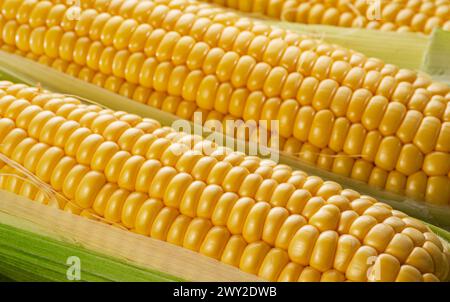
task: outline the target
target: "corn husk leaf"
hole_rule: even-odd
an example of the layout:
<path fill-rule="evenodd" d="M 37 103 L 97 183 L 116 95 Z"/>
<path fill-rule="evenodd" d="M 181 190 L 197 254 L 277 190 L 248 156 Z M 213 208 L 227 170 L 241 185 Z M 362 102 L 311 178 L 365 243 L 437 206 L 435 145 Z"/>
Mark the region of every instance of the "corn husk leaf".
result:
<path fill-rule="evenodd" d="M 439 29 L 434 32 L 430 40 L 429 46 L 425 54 L 422 67 L 421 69 L 429 74 L 433 75 L 433 78 L 439 81 L 444 82 L 450 85 L 450 32 Z"/>
<path fill-rule="evenodd" d="M 99 282 L 114 281 L 151 281 L 156 282 L 179 281 L 180 279 L 146 269 L 137 267 L 128 263 L 90 251 L 82 247 L 70 244 L 37 234 L 9 226 L 4 224 L 0 224 L 0 272 L 4 272 L 8 276 L 16 281 L 68 281 L 66 274 L 69 266 L 66 262 L 69 257 L 74 256 L 79 257 L 82 266 L 81 281 L 95 281 Z"/>
<path fill-rule="evenodd" d="M 31 278 L 43 276 L 51 281 L 67 281 L 66 274 L 69 267 L 66 263 L 69 257 L 78 257 L 81 270 L 81 280 L 86 281 L 178 281 L 182 280 L 197 281 L 264 281 L 256 276 L 245 273 L 232 266 L 226 265 L 216 260 L 178 246 L 135 233 L 113 225 L 65 212 L 53 207 L 38 203 L 6 191 L 0 190 L 0 273 L 16 280 L 22 280 L 29 275 Z M 14 274 L 15 267 L 19 275 Z"/>

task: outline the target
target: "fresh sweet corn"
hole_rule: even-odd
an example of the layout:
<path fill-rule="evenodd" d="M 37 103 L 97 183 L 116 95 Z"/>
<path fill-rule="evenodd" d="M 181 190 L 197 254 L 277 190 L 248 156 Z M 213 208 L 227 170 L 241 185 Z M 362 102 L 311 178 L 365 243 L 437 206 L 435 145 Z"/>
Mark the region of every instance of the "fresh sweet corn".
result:
<path fill-rule="evenodd" d="M 448 243 L 442 241 L 421 222 L 393 209 L 388 205 L 337 184 L 273 162 L 235 152 L 189 134 L 177 132 L 170 128 L 162 127 L 156 121 L 123 112 L 116 112 L 93 105 L 83 104 L 75 98 L 48 92 L 41 89 L 0 81 L 0 154 L 6 158 L 0 170 L 0 188 L 75 214 L 113 224 L 140 234 L 181 246 L 272 281 L 442 281 L 448 279 L 450 255 Z M 53 199 L 41 188 L 50 187 L 54 195 Z M 38 179 L 39 186 L 29 180 Z"/>
<path fill-rule="evenodd" d="M 385 31 L 412 32 L 418 32 L 429 34 L 436 28 L 440 27 L 450 32 L 450 1 L 446 0 L 377 0 L 373 1 L 361 0 L 340 0 L 336 1 L 314 0 L 262 0 L 258 1 L 250 0 L 235 1 L 231 0 L 200 0 L 225 6 L 248 13 L 256 13 L 283 20 L 308 24 L 318 24 L 347 27 L 375 29 Z"/>
<path fill-rule="evenodd" d="M 210 120 L 279 121 L 280 150 L 329 171 L 368 183 L 373 186 L 439 205 L 448 205 L 450 201 L 450 90 L 447 85 L 433 82 L 427 77 L 348 50 L 309 39 L 247 19 L 241 19 L 218 8 L 192 1 L 83 1 L 79 20 L 70 20 L 66 14 L 68 7 L 56 1 L 19 1 L 6 0 L 2 2 L 1 36 L 6 50 L 13 51 L 72 75 L 141 102 L 186 119 L 192 119 L 195 111 L 203 113 L 203 122 Z"/>

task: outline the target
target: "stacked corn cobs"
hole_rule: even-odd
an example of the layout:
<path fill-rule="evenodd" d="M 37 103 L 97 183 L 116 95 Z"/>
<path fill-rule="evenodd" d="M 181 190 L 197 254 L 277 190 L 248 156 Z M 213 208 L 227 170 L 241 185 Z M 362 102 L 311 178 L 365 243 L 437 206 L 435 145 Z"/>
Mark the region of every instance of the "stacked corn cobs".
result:
<path fill-rule="evenodd" d="M 203 113 L 203 120 L 279 121 L 280 150 L 329 171 L 422 201 L 438 205 L 448 206 L 450 202 L 450 91 L 447 85 L 434 82 L 429 78 L 340 47 L 324 43 L 283 30 L 271 27 L 206 3 L 180 0 L 138 1 L 81 1 L 81 12 L 75 21 L 73 9 L 57 1 L 4 0 L 1 7 L 0 24 L 3 49 L 31 58 L 56 69 L 186 119 L 192 119 L 194 111 Z M 258 140 L 255 130 L 244 139 Z M 271 136 L 273 129 L 266 129 Z"/>
<path fill-rule="evenodd" d="M 348 27 L 375 29 L 384 31 L 417 32 L 429 34 L 436 28 L 442 28 L 450 32 L 450 0 L 375 0 L 371 1 L 365 0 L 252 0 L 201 0 L 222 5 L 250 13 L 256 13 L 283 20 L 309 24 L 318 24 Z"/>
<path fill-rule="evenodd" d="M 74 20 L 71 9 L 60 1 L 1 0 L 1 38 L 4 49 L 27 57 L 136 100 L 190 120 L 197 110 L 207 119 L 280 120 L 281 150 L 328 170 L 436 204 L 448 205 L 450 198 L 449 172 L 450 130 L 449 88 L 430 79 L 345 49 L 262 24 L 209 5 L 191 1 L 81 1 L 81 15 Z M 0 151 L 8 164 L 2 167 L 1 188 L 87 217 L 121 225 L 133 231 L 188 248 L 269 280 L 290 281 L 435 281 L 448 279 L 449 249 L 421 223 L 369 197 L 284 166 L 217 147 L 206 141 L 159 126 L 157 122 L 132 115 L 80 104 L 77 100 L 10 83 L 2 83 Z"/>
<path fill-rule="evenodd" d="M 235 152 L 189 134 L 176 132 L 170 128 L 162 128 L 156 121 L 125 113 L 106 110 L 94 105 L 84 105 L 74 98 L 46 92 L 21 84 L 0 81 L 0 154 L 4 163 L 1 169 L 0 187 L 33 200 L 90 218 L 122 226 L 134 232 L 190 249 L 271 281 L 440 281 L 448 279 L 450 255 L 448 243 L 443 242 L 422 223 L 368 196 L 362 196 L 357 192 L 342 188 L 339 184 L 321 179 L 273 162 Z"/>

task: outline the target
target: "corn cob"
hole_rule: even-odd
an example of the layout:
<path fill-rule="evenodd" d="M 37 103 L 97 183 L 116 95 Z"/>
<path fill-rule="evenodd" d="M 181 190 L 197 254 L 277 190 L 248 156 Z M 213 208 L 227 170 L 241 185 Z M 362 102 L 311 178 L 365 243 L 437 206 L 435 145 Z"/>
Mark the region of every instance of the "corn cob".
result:
<path fill-rule="evenodd" d="M 5 0 L 2 7 L 2 38 L 5 46 L 69 74 L 187 119 L 192 118 L 194 112 L 204 112 L 204 120 L 280 120 L 281 151 L 295 155 L 323 169 L 421 200 L 440 205 L 448 205 L 450 201 L 449 87 L 432 81 L 413 72 L 327 46 L 322 48 L 298 37 L 291 46 L 283 39 L 270 36 L 275 29 L 266 28 L 265 34 L 255 34 L 258 23 L 245 23 L 252 31 L 242 30 L 237 26 L 239 19 L 233 21 L 236 26 L 227 26 L 190 12 L 191 2 L 179 1 L 86 1 L 79 21 L 68 20 L 65 14 L 67 6 L 46 1 L 15 1 Z M 193 2 L 194 12 L 205 14 L 208 8 L 194 10 L 202 6 Z M 226 13 L 218 13 L 210 18 L 219 19 Z M 289 33 L 277 31 L 286 38 Z"/>
<path fill-rule="evenodd" d="M 1 169 L 0 188 L 48 205 L 86 217 L 117 225 L 135 232 L 190 249 L 271 281 L 440 281 L 448 279 L 450 254 L 447 243 L 443 242 L 422 223 L 368 196 L 362 196 L 355 191 L 342 188 L 339 184 L 321 179 L 273 162 L 231 151 L 190 135 L 159 126 L 156 121 L 123 112 L 116 112 L 93 105 L 86 105 L 74 98 L 11 82 L 0 82 L 0 153 L 8 159 Z M 25 172 L 30 173 L 57 193 L 53 199 L 27 180 Z"/>
<path fill-rule="evenodd" d="M 297 0 L 263 0 L 259 1 L 247 0 L 240 1 L 224 0 L 200 0 L 213 3 L 245 12 L 262 14 L 277 19 L 308 24 L 320 24 L 344 27 L 365 28 L 385 31 L 414 32 L 429 34 L 436 28 L 440 27 L 450 32 L 450 2 L 446 0 L 396 0 L 392 1 L 386 0 L 373 1 L 359 0 L 341 0 L 337 1 L 315 0 L 311 1 Z"/>
<path fill-rule="evenodd" d="M 125 18 L 132 18 L 139 22 L 154 24 L 149 19 L 164 20 L 169 19 L 169 22 L 164 22 L 155 27 L 161 27 L 166 30 L 173 30 L 183 35 L 191 31 L 195 38 L 204 35 L 209 37 L 208 44 L 214 46 L 221 41 L 217 38 L 228 25 L 234 27 L 228 33 L 227 39 L 223 39 L 222 43 L 232 43 L 241 39 L 241 48 L 234 44 L 236 52 L 245 52 L 245 48 L 248 47 L 246 40 L 250 40 L 257 36 L 263 35 L 271 39 L 281 39 L 289 46 L 297 46 L 303 50 L 311 50 L 316 52 L 320 55 L 328 54 L 334 58 L 347 61 L 353 66 L 363 65 L 367 59 L 363 54 L 335 45 L 331 45 L 308 36 L 295 33 L 272 27 L 260 22 L 245 18 L 217 7 L 212 7 L 207 4 L 190 0 L 173 1 L 169 0 L 141 1 L 125 1 L 121 0 L 110 3 L 106 1 L 81 0 L 81 5 L 83 9 L 93 8 L 99 11 L 121 16 Z M 382 62 L 371 62 L 367 68 L 373 68 L 373 64 L 378 66 Z M 176 18 L 182 17 L 181 21 L 175 22 Z M 215 25 L 208 30 L 205 30 L 214 23 Z M 238 38 L 232 36 L 242 33 Z M 225 44 L 219 46 L 227 48 Z"/>
<path fill-rule="evenodd" d="M 210 45 L 214 46 L 223 30 L 231 25 L 232 29 L 228 30 L 227 39 L 223 38 L 221 42 L 235 44 L 238 53 L 245 52 L 249 45 L 243 40 L 250 40 L 258 36 L 262 35 L 272 39 L 281 39 L 289 46 L 297 46 L 302 50 L 314 51 L 319 55 L 328 55 L 334 59 L 348 61 L 352 67 L 359 67 L 369 70 L 376 69 L 388 74 L 397 73 L 396 67 L 388 64 L 384 69 L 384 63 L 372 58 L 368 59 L 362 54 L 335 45 L 331 45 L 311 38 L 256 22 L 250 19 L 242 18 L 235 14 L 212 8 L 206 4 L 202 5 L 198 2 L 185 0 L 177 1 L 164 0 L 148 1 L 100 1 L 82 0 L 81 4 L 83 9 L 94 8 L 100 12 L 107 12 L 127 18 L 132 18 L 141 23 L 151 23 L 157 27 L 162 27 L 167 30 L 174 30 L 183 35 L 191 31 L 195 38 L 205 35 L 211 38 L 207 41 Z M 6 2 L 6 10 L 12 10 L 6 13 L 12 17 L 17 10 L 17 2 L 11 6 Z M 55 9 L 56 18 L 60 18 L 62 6 Z M 25 9 L 25 18 L 33 8 L 33 3 Z M 418 84 L 423 85 L 430 81 L 419 77 Z M 65 23 L 70 27 L 75 25 L 66 18 Z M 181 21 L 175 22 L 176 18 L 180 18 L 180 13 L 184 13 Z M 148 21 L 149 18 L 156 18 L 156 24 Z M 408 71 L 401 70 L 401 74 L 405 76 L 405 72 L 411 76 Z M 54 20 L 50 20 L 49 24 L 54 25 Z M 166 19 L 170 21 L 161 23 L 160 21 Z M 269 45 L 259 45 L 263 48 Z M 61 1 L 52 1 L 60 4 Z M 236 37 L 237 33 L 242 35 Z"/>

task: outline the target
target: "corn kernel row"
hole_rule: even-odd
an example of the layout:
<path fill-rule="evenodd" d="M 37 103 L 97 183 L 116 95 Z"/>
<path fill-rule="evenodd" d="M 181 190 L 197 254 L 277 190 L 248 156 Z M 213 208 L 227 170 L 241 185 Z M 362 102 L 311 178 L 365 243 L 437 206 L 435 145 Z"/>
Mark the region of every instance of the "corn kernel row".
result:
<path fill-rule="evenodd" d="M 95 132 L 99 133 L 112 140 L 118 140 L 119 146 L 128 151 L 132 151 L 131 145 L 136 142 L 137 146 L 132 150 L 138 155 L 144 155 L 148 152 L 140 145 L 159 139 L 149 153 L 163 154 L 170 140 L 177 143 L 183 143 L 185 147 L 210 154 L 216 152 L 216 156 L 220 155 L 219 151 L 224 153 L 224 161 L 229 163 L 233 166 L 240 165 L 251 171 L 259 174 L 264 178 L 272 178 L 279 182 L 288 182 L 298 187 L 303 184 L 305 176 L 301 173 L 292 173 L 292 169 L 287 166 L 281 165 L 274 167 L 271 163 L 256 157 L 250 157 L 244 158 L 244 154 L 235 153 L 228 155 L 231 150 L 220 148 L 213 144 L 209 147 L 206 142 L 196 145 L 198 139 L 182 133 L 175 133 L 173 129 L 165 127 L 155 130 L 157 124 L 151 120 L 145 119 L 141 121 L 134 116 L 117 112 L 113 114 L 108 110 L 103 110 L 96 106 L 91 106 L 74 103 L 74 99 L 68 98 L 61 99 L 61 95 L 41 93 L 39 97 L 34 98 L 34 102 L 42 106 L 47 110 L 79 123 L 83 126 L 91 126 Z M 19 98 L 31 99 L 35 96 L 38 90 L 33 88 L 23 89 L 23 85 L 16 85 L 9 88 L 10 93 L 16 94 L 13 89 L 22 89 L 15 95 Z M 66 133 L 62 132 L 55 138 L 57 126 L 59 125 L 60 117 L 47 125 L 54 130 L 49 131 L 52 135 L 43 140 L 53 139 L 59 142 L 64 140 Z M 189 152 L 184 155 L 183 161 L 193 164 L 199 159 L 195 153 Z M 22 118 L 28 118 L 28 114 L 36 114 L 35 109 L 26 109 L 22 114 Z M 14 99 L 6 96 L 3 100 L 3 106 L 9 106 Z M 21 110 L 26 103 L 21 101 L 15 106 L 16 110 Z M 149 132 L 153 134 L 145 136 L 137 142 L 138 136 Z M 48 113 L 41 117 L 48 118 Z M 136 129 L 128 129 L 133 125 Z M 171 162 L 170 156 L 167 161 Z M 116 118 L 120 115 L 120 120 Z"/>
<path fill-rule="evenodd" d="M 173 113 L 187 112 L 182 117 L 190 116 L 191 112 L 200 110 L 207 113 L 210 118 L 251 119 L 281 120 L 280 134 L 291 144 L 280 150 L 298 151 L 300 157 L 334 172 L 368 182 L 373 185 L 435 203 L 448 204 L 450 197 L 448 182 L 448 165 L 437 165 L 441 162 L 448 162 L 448 105 L 447 99 L 439 94 L 445 94 L 449 87 L 432 84 L 428 89 L 416 88 L 407 82 L 398 82 L 394 77 L 372 70 L 367 73 L 363 82 L 356 80 L 348 75 L 338 82 L 332 79 L 319 80 L 319 70 L 324 70 L 325 56 L 317 57 L 314 52 L 306 51 L 302 55 L 306 60 L 298 66 L 312 66 L 310 73 L 317 76 L 302 77 L 309 72 L 305 69 L 288 74 L 283 67 L 278 66 L 272 69 L 267 62 L 256 63 L 252 56 L 242 56 L 216 48 L 210 49 L 203 62 L 195 61 L 196 48 L 208 50 L 204 42 L 195 43 L 190 55 L 185 51 L 193 37 L 185 36 L 176 42 L 180 36 L 175 32 L 166 33 L 161 29 L 151 32 L 146 44 L 141 43 L 145 53 L 131 51 L 139 39 L 121 40 L 122 35 L 94 35 L 100 40 L 91 44 L 87 37 L 76 38 L 81 35 L 88 35 L 87 24 L 95 22 L 96 13 L 92 10 L 86 10 L 72 32 L 63 33 L 62 28 L 55 26 L 48 30 L 37 28 L 35 40 L 44 42 L 33 46 L 36 54 L 46 54 L 52 57 L 59 56 L 69 61 L 73 60 L 81 66 L 70 64 L 66 70 L 70 74 L 76 75 L 85 65 L 106 75 L 113 74 L 105 84 L 108 89 L 130 95 L 134 85 L 140 84 L 144 88 L 150 88 L 184 99 L 180 112 L 173 105 L 181 102 L 179 98 L 167 102 L 167 107 L 161 107 Z M 117 27 L 119 32 L 130 31 L 135 23 L 103 16 L 104 21 L 111 31 Z M 19 25 L 12 20 L 5 24 L 3 40 L 14 45 L 15 29 Z M 61 50 L 45 48 L 45 44 L 52 45 L 52 39 L 55 35 L 61 37 Z M 29 48 L 27 41 L 33 39 L 33 34 L 27 39 L 30 29 L 24 29 L 25 38 L 16 39 L 25 43 L 19 47 L 24 51 Z M 89 37 L 93 37 L 92 32 L 100 33 L 100 29 L 90 28 Z M 363 158 L 356 161 L 351 157 L 362 154 Z M 266 81 L 259 81 L 264 74 L 268 75 Z M 357 68 L 353 68 L 348 73 L 358 73 Z M 373 92 L 385 97 L 371 97 Z M 83 75 L 92 76 L 85 68 Z M 422 111 L 428 117 L 423 118 L 418 111 Z M 215 105 L 209 100 L 216 96 Z M 103 49 L 102 44 L 113 44 Z M 388 98 L 393 98 L 395 103 L 389 103 Z M 417 160 L 411 161 L 412 155 L 416 155 Z M 196 102 L 198 107 L 186 101 Z M 430 135 L 421 134 L 431 130 Z M 337 60 L 333 65 L 341 66 Z M 319 164 L 319 153 L 323 157 Z M 247 71 L 247 78 L 241 74 Z M 355 81 L 362 83 L 355 87 Z M 346 86 L 338 87 L 340 82 Z M 441 128 L 439 120 L 444 121 Z M 146 55 L 155 56 L 146 59 Z M 151 45 L 150 50 L 145 45 Z"/>
<path fill-rule="evenodd" d="M 289 46 L 297 46 L 302 50 L 314 51 L 319 55 L 328 55 L 334 59 L 347 61 L 352 67 L 359 67 L 369 70 L 375 69 L 379 70 L 383 69 L 383 73 L 394 75 L 398 72 L 398 68 L 389 64 L 385 64 L 376 58 L 367 58 L 362 54 L 334 45 L 330 45 L 324 42 L 281 29 L 268 26 L 264 24 L 215 7 L 211 7 L 205 3 L 184 0 L 180 1 L 166 0 L 144 1 L 126 1 L 122 0 L 112 1 L 92 1 L 88 0 L 80 2 L 83 9 L 93 8 L 101 12 L 106 12 L 111 14 L 134 19 L 140 23 L 148 23 L 157 28 L 162 28 L 168 31 L 175 31 L 182 35 L 188 34 L 198 41 L 204 40 L 213 47 L 218 46 L 228 50 L 234 42 L 235 49 L 238 53 L 247 51 L 251 40 L 258 36 L 265 36 L 270 40 L 277 40 L 269 47 L 267 41 L 258 40 L 259 47 L 268 47 L 276 55 L 278 51 L 282 51 L 285 43 Z M 418 76 L 407 70 L 400 70 L 399 77 L 407 81 Z M 430 84 L 429 80 L 420 76 L 416 84 L 421 87 Z M 54 17 L 46 25 L 51 26 L 55 24 Z M 65 19 L 64 24 L 69 27 L 74 25 Z"/>
<path fill-rule="evenodd" d="M 241 1 L 225 0 L 201 0 L 225 6 L 245 12 L 259 13 L 277 19 L 307 24 L 320 24 L 347 27 L 375 29 L 385 31 L 412 32 L 431 34 L 434 29 L 440 27 L 450 32 L 450 2 L 446 0 L 428 0 L 380 1 L 379 7 L 370 5 L 369 1 L 363 0 L 326 1 L 320 0 L 307 1 L 291 0 L 267 0 L 257 1 L 247 0 Z M 375 15 L 379 11 L 380 15 Z"/>
<path fill-rule="evenodd" d="M 63 195 L 69 202 L 64 205 L 65 210 L 87 217 L 100 217 L 110 223 L 117 223 L 135 232 L 191 249 L 272 281 L 357 281 L 376 280 L 376 273 L 367 275 L 369 257 L 376 257 L 375 266 L 382 270 L 383 281 L 443 281 L 448 275 L 448 248 L 421 223 L 367 196 L 360 196 L 356 191 L 344 190 L 336 183 L 327 182 L 299 171 L 289 171 L 288 167 L 271 165 L 273 178 L 263 181 L 256 171 L 264 166 L 247 164 L 256 159 L 228 150 L 228 154 L 215 150 L 209 157 L 200 152 L 207 141 L 196 143 L 197 153 L 187 152 L 177 155 L 167 151 L 183 141 L 192 140 L 192 136 L 157 127 L 157 122 L 121 112 L 116 113 L 93 106 L 83 105 L 73 99 L 2 81 L 0 105 L 0 152 L 20 164 Z M 27 183 L 16 177 L 9 166 L 3 166 L 0 184 L 2 188 L 44 203 L 49 201 Z M 276 184 L 273 177 L 280 170 L 284 176 L 299 176 L 298 189 L 285 183 Z M 149 124 L 146 131 L 135 127 L 143 123 Z M 246 183 L 249 190 L 242 191 Z M 243 167 L 245 161 L 249 169 Z"/>
<path fill-rule="evenodd" d="M 92 15 L 90 13 L 87 13 L 88 16 L 91 15 L 92 18 Z M 126 29 L 127 28 L 127 26 L 124 26 L 124 29 Z M 6 15 L 10 14 L 10 13 L 6 13 Z M 70 27 L 70 24 L 66 25 Z M 408 77 L 411 77 L 411 75 L 408 75 Z M 39 25 L 39 24 L 35 24 L 35 25 Z M 369 64 L 369 65 L 373 65 L 373 64 Z M 129 23 L 127 25 L 130 25 Z M 230 40 L 233 41 L 233 39 Z M 392 68 L 392 67 L 389 67 L 389 68 Z M 104 15 L 103 17 L 105 17 Z M 48 21 L 47 23 L 49 23 Z M 421 81 L 423 81 L 422 79 Z M 114 20 L 117 21 L 117 20 Z M 81 23 L 81 21 L 80 22 Z M 128 26 L 128 27 L 130 27 Z M 125 4 L 124 4 L 125 5 Z M 158 7 L 159 7 L 159 6 Z M 14 12 L 14 11 L 13 11 Z M 114 22 L 113 22 L 114 23 Z M 116 22 L 117 23 L 117 22 Z M 73 25 L 73 24 L 72 24 Z M 64 26 L 63 27 L 64 27 Z M 379 64 L 379 63 L 378 63 Z M 376 65 L 376 64 L 375 64 Z M 395 73 L 395 72 L 394 72 Z"/>
<path fill-rule="evenodd" d="M 234 39 L 240 40 L 243 46 L 256 36 L 261 35 L 271 39 L 280 39 L 289 45 L 295 45 L 305 49 L 316 50 L 322 53 L 335 51 L 334 56 L 348 60 L 352 63 L 356 64 L 364 59 L 362 54 L 347 50 L 335 45 L 330 45 L 308 37 L 269 26 L 224 10 L 218 7 L 212 7 L 208 4 L 195 1 L 175 1 L 167 0 L 145 1 L 91 1 L 81 1 L 82 9 L 93 8 L 101 12 L 107 12 L 113 15 L 118 15 L 124 18 L 132 18 L 141 23 L 147 22 L 153 26 L 175 31 L 183 35 L 189 34 L 199 41 L 203 37 L 213 46 L 230 47 Z M 226 33 L 223 38 L 219 38 L 225 29 Z"/>

